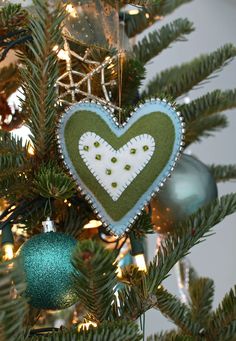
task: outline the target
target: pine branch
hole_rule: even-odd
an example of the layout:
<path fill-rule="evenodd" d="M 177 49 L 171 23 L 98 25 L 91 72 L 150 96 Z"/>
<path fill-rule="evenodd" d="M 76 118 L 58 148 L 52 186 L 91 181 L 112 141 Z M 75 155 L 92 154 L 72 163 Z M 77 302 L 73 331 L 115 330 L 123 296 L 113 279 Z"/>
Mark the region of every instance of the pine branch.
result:
<path fill-rule="evenodd" d="M 216 132 L 228 126 L 228 120 L 226 116 L 221 114 L 216 114 L 211 116 L 196 120 L 191 123 L 187 125 L 186 129 L 185 142 L 185 147 L 186 147 L 192 143 L 201 141 L 202 138 L 211 136 Z"/>
<path fill-rule="evenodd" d="M 24 9 L 22 8 L 20 4 L 12 4 L 10 3 L 0 9 L 0 36 L 2 36 L 10 31 L 15 31 L 19 29 L 26 29 L 28 24 L 28 12 Z"/>
<path fill-rule="evenodd" d="M 227 294 L 226 294 L 223 300 L 217 309 L 213 314 L 210 322 L 208 328 L 208 334 L 211 336 L 212 340 L 231 340 L 236 337 L 236 286 Z"/>
<path fill-rule="evenodd" d="M 189 292 L 191 301 L 190 305 L 192 318 L 192 322 L 195 323 L 199 324 L 201 326 L 207 326 L 211 313 L 213 300 L 214 296 L 214 284 L 213 280 L 206 278 L 199 278 L 192 282 L 190 286 L 189 287 Z"/>
<path fill-rule="evenodd" d="M 35 192 L 43 197 L 49 198 L 66 199 L 72 196 L 75 192 L 75 182 L 67 175 L 55 164 L 54 165 L 52 162 L 46 165 L 43 165 L 35 175 L 34 180 L 34 192 Z"/>
<path fill-rule="evenodd" d="M 227 44 L 215 51 L 207 55 L 203 55 L 195 59 L 190 62 L 177 66 L 171 68 L 163 71 L 147 84 L 147 89 L 143 92 L 142 97 L 156 96 L 159 93 L 164 93 L 172 96 L 176 98 L 184 94 L 192 89 L 197 85 L 200 84 L 207 79 L 209 79 L 209 76 L 215 73 L 228 64 L 236 54 L 236 48 L 231 44 Z"/>
<path fill-rule="evenodd" d="M 235 320 L 231 322 L 230 323 L 227 327 L 223 329 L 217 337 L 217 340 L 220 341 L 235 341 L 236 339 L 236 322 Z"/>
<path fill-rule="evenodd" d="M 199 331 L 201 328 L 200 324 L 196 321 L 192 320 L 191 312 L 189 308 L 185 304 L 181 303 L 179 299 L 171 294 L 166 290 L 161 287 L 161 288 L 157 290 L 156 294 L 157 302 L 155 306 L 156 309 L 160 310 L 161 313 L 173 322 L 182 330 L 184 334 L 192 336 L 194 335 L 198 335 Z"/>
<path fill-rule="evenodd" d="M 142 81 L 145 77 L 145 69 L 143 65 L 140 61 L 136 59 L 131 59 L 129 58 L 124 61 L 123 67 L 122 86 L 122 91 L 121 104 L 123 109 L 131 108 L 131 112 L 133 109 L 133 105 L 137 104 L 138 98 L 138 90 L 142 83 Z M 119 103 L 119 88 L 115 86 L 112 92 L 112 97 L 117 104 Z"/>
<path fill-rule="evenodd" d="M 236 90 L 230 90 L 223 92 L 220 90 L 216 90 L 211 92 L 193 101 L 189 104 L 185 104 L 179 107 L 179 110 L 184 117 L 186 123 L 188 124 L 194 121 L 216 113 L 219 113 L 226 110 L 231 109 L 236 107 Z"/>
<path fill-rule="evenodd" d="M 21 138 L 15 138 L 11 135 L 7 133 L 2 133 L 0 137 L 0 180 L 8 178 L 8 177 L 17 176 L 18 173 L 29 170 L 31 165 L 31 161 L 28 152 L 28 145 L 26 142 L 25 146 Z"/>
<path fill-rule="evenodd" d="M 147 341 L 196 341 L 196 338 L 189 336 L 181 335 L 177 335 L 179 334 L 175 331 L 171 331 L 173 332 L 165 332 L 160 334 L 156 334 L 147 338 Z"/>
<path fill-rule="evenodd" d="M 13 260 L 0 264 L 0 341 L 21 341 L 24 317 L 27 311 L 26 301 L 22 296 L 23 291 L 24 293 L 25 287 L 24 278 L 22 274 L 23 273 L 18 259 Z"/>
<path fill-rule="evenodd" d="M 79 242 L 74 254 L 73 263 L 74 266 L 77 271 L 75 275 L 77 286 L 77 292 L 79 297 L 79 301 L 83 304 L 88 312 L 97 323 L 101 322 L 107 319 L 111 318 L 112 304 L 115 298 L 114 293 L 114 289 L 117 283 L 116 272 L 116 266 L 113 264 L 115 260 L 116 255 L 108 250 L 104 249 L 104 247 L 98 243 L 91 240 Z"/>
<path fill-rule="evenodd" d="M 143 212 L 143 213 L 137 220 L 135 225 L 132 229 L 132 230 L 135 234 L 136 237 L 140 238 L 144 237 L 148 234 L 150 234 L 154 233 L 153 226 L 150 215 L 145 212 Z"/>
<path fill-rule="evenodd" d="M 216 165 L 212 164 L 214 165 L 209 165 L 209 169 L 213 176 L 216 182 L 221 182 L 228 181 L 231 179 L 236 179 L 236 165 Z"/>
<path fill-rule="evenodd" d="M 136 58 L 144 64 L 150 60 L 155 57 L 170 45 L 171 43 L 179 41 L 186 41 L 185 35 L 190 33 L 194 30 L 193 25 L 188 19 L 177 19 L 171 23 L 164 26 L 158 31 L 151 32 L 151 33 L 136 45 L 133 48 L 133 52 Z"/>
<path fill-rule="evenodd" d="M 122 321 L 123 320 L 116 322 L 104 322 L 97 327 L 90 327 L 88 331 L 86 330 L 79 332 L 75 330 L 67 331 L 67 330 L 55 332 L 50 335 L 44 336 L 37 336 L 31 337 L 26 341 L 138 341 L 142 340 L 142 336 L 139 331 L 136 323 L 132 322 Z"/>
<path fill-rule="evenodd" d="M 140 9 L 139 13 L 135 15 L 131 15 L 128 13 L 121 13 L 122 17 L 125 23 L 125 28 L 127 36 L 130 38 L 142 32 L 147 28 L 154 24 L 156 21 L 160 20 L 161 17 L 171 13 L 177 8 L 183 4 L 190 2 L 191 0 L 155 0 L 150 2 L 150 4 L 147 4 L 144 8 Z"/>
<path fill-rule="evenodd" d="M 230 194 L 221 197 L 205 207 L 200 209 L 186 220 L 182 222 L 177 223 L 175 227 L 175 232 L 162 242 L 161 246 L 159 249 L 156 257 L 149 267 L 149 276 L 150 280 L 153 284 L 153 287 L 157 287 L 166 277 L 176 262 L 188 254 L 190 249 L 201 242 L 203 238 L 208 236 L 211 229 L 220 222 L 227 216 L 234 213 L 236 210 L 236 194 Z"/>
<path fill-rule="evenodd" d="M 127 284 L 124 289 L 119 291 L 120 310 L 122 315 L 129 319 L 135 320 L 142 314 L 156 305 L 158 297 L 156 297 L 156 289 L 168 275 L 173 266 L 181 259 L 188 254 L 190 249 L 201 242 L 203 238 L 208 236 L 211 229 L 228 215 L 233 214 L 236 210 L 236 194 L 231 194 L 222 197 L 191 215 L 186 221 L 178 223 L 175 228 L 175 232 L 162 242 L 161 246 L 159 247 L 157 255 L 149 265 L 146 273 L 139 271 L 134 267 L 128 267 L 124 277 L 124 282 Z"/>
<path fill-rule="evenodd" d="M 52 52 L 55 45 L 61 46 L 62 42 L 60 26 L 64 17 L 63 11 L 57 8 L 55 11 L 51 11 L 47 1 L 35 0 L 35 6 L 36 16 L 31 21 L 29 26 L 32 33 L 32 42 L 28 46 L 31 55 L 27 57 L 21 54 L 21 60 L 24 65 L 21 71 L 25 99 L 23 102 L 23 109 L 29 118 L 27 123 L 31 131 L 31 139 L 34 145 L 36 158 L 45 159 L 50 158 L 50 151 L 53 147 L 54 143 L 54 137 L 55 123 L 57 112 L 57 95 L 54 87 L 58 76 L 58 70 L 56 53 Z"/>

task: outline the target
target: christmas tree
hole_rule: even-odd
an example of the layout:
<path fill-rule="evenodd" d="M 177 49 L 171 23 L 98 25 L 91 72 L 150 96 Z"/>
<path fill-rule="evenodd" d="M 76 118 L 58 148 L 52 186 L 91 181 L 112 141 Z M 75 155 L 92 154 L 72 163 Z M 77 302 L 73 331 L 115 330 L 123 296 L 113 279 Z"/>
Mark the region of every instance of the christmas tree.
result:
<path fill-rule="evenodd" d="M 158 74 L 142 89 L 147 63 L 176 41 L 183 41 L 195 29 L 189 19 L 178 19 L 153 31 L 135 43 L 133 38 L 190 0 L 127 0 L 65 1 L 34 0 L 33 5 L 26 8 L 7 2 L 0 10 L 0 57 L 1 63 L 14 55 L 16 62 L 0 68 L 0 174 L 1 212 L 0 219 L 1 239 L 0 288 L 0 340 L 65 341 L 79 340 L 124 341 L 145 339 L 145 312 L 152 308 L 157 309 L 176 325 L 175 329 L 148 337 L 149 341 L 179 340 L 236 341 L 236 293 L 234 288 L 227 293 L 217 309 L 213 310 L 214 283 L 211 279 L 199 277 L 185 258 L 192 248 L 211 234 L 214 226 L 236 211 L 236 193 L 218 197 L 216 183 L 236 178 L 236 165 L 205 165 L 199 160 L 183 153 L 184 148 L 226 126 L 228 118 L 221 112 L 236 107 L 236 90 L 210 92 L 195 100 L 181 105 L 179 98 L 229 63 L 236 54 L 236 48 L 230 43 L 207 55 L 202 55 L 187 63 L 169 68 Z M 178 298 L 164 288 L 163 283 L 176 263 L 179 268 L 182 297 Z M 157 254 L 151 263 L 145 262 L 145 235 L 157 232 L 158 242 Z M 29 135 L 26 142 L 14 134 L 14 130 L 21 126 L 29 127 Z M 9 98 L 17 89 L 20 94 L 20 107 L 12 108 L 9 104 Z M 178 186 L 184 200 L 179 201 L 174 192 Z M 193 176 L 197 179 L 195 187 L 191 186 Z"/>

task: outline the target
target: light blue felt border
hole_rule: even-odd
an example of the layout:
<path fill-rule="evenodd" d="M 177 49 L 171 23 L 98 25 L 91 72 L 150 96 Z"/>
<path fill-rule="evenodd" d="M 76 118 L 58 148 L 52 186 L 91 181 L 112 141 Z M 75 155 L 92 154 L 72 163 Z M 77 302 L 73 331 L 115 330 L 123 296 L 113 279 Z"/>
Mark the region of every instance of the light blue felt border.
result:
<path fill-rule="evenodd" d="M 151 199 L 154 193 L 158 191 L 160 187 L 170 174 L 175 164 L 180 152 L 184 132 L 182 120 L 180 114 L 176 112 L 174 108 L 166 102 L 158 99 L 147 101 L 135 110 L 128 122 L 123 126 L 119 126 L 114 120 L 110 112 L 99 103 L 89 102 L 79 102 L 70 107 L 61 118 L 58 127 L 58 134 L 59 150 L 64 158 L 64 162 L 80 189 L 86 193 L 86 199 L 91 202 L 94 209 L 103 223 L 107 225 L 113 234 L 120 236 L 128 229 L 131 227 L 138 215 Z M 166 114 L 171 120 L 175 128 L 175 138 L 174 147 L 168 162 L 160 174 L 148 189 L 140 198 L 134 206 L 123 218 L 118 221 L 114 221 L 103 208 L 98 199 L 94 196 L 92 192 L 84 183 L 75 169 L 71 161 L 65 144 L 64 133 L 66 125 L 71 116 L 77 111 L 85 111 L 91 111 L 95 113 L 105 121 L 116 136 L 119 137 L 125 133 L 132 125 L 142 117 L 151 113 L 159 111 Z"/>

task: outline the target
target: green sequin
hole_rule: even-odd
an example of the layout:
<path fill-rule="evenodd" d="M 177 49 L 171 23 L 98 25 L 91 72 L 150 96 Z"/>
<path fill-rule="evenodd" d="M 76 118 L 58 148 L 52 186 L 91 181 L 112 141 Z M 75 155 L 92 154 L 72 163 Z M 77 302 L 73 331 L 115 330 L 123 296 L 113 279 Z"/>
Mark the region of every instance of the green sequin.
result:
<path fill-rule="evenodd" d="M 114 188 L 118 187 L 117 186 L 117 183 L 115 182 L 114 182 L 110 185 Z"/>
<path fill-rule="evenodd" d="M 144 151 L 148 151 L 149 149 L 150 148 L 146 145 L 144 145 L 143 148 Z"/>
<path fill-rule="evenodd" d="M 111 175 L 112 174 L 112 170 L 110 169 L 106 169 L 106 173 L 107 175 Z"/>
<path fill-rule="evenodd" d="M 83 149 L 85 151 L 89 151 L 89 146 L 84 146 Z"/>
<path fill-rule="evenodd" d="M 94 145 L 97 149 L 100 145 L 100 144 L 97 140 L 95 143 L 94 141 Z"/>
<path fill-rule="evenodd" d="M 128 164 L 126 164 L 124 168 L 125 170 L 129 171 L 131 168 L 132 167 Z"/>
<path fill-rule="evenodd" d="M 112 157 L 111 160 L 112 163 L 116 163 L 117 162 L 117 158 L 116 157 Z"/>
<path fill-rule="evenodd" d="M 130 154 L 136 154 L 136 150 L 137 149 L 133 148 L 130 150 Z"/>
<path fill-rule="evenodd" d="M 102 158 L 100 154 L 96 154 L 95 159 L 97 160 L 101 160 L 101 158 Z"/>

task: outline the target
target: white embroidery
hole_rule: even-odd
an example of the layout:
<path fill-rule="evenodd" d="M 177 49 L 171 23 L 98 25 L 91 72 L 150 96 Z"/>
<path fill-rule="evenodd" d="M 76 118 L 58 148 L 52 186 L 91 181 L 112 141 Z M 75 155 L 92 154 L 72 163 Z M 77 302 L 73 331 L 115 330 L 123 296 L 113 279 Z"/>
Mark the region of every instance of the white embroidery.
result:
<path fill-rule="evenodd" d="M 81 156 L 88 168 L 98 181 L 108 193 L 114 201 L 117 201 L 123 192 L 144 168 L 150 160 L 155 150 L 155 140 L 151 135 L 145 134 L 139 135 L 131 139 L 131 140 L 118 150 L 113 149 L 104 139 L 92 132 L 86 132 L 80 137 L 78 148 Z"/>

